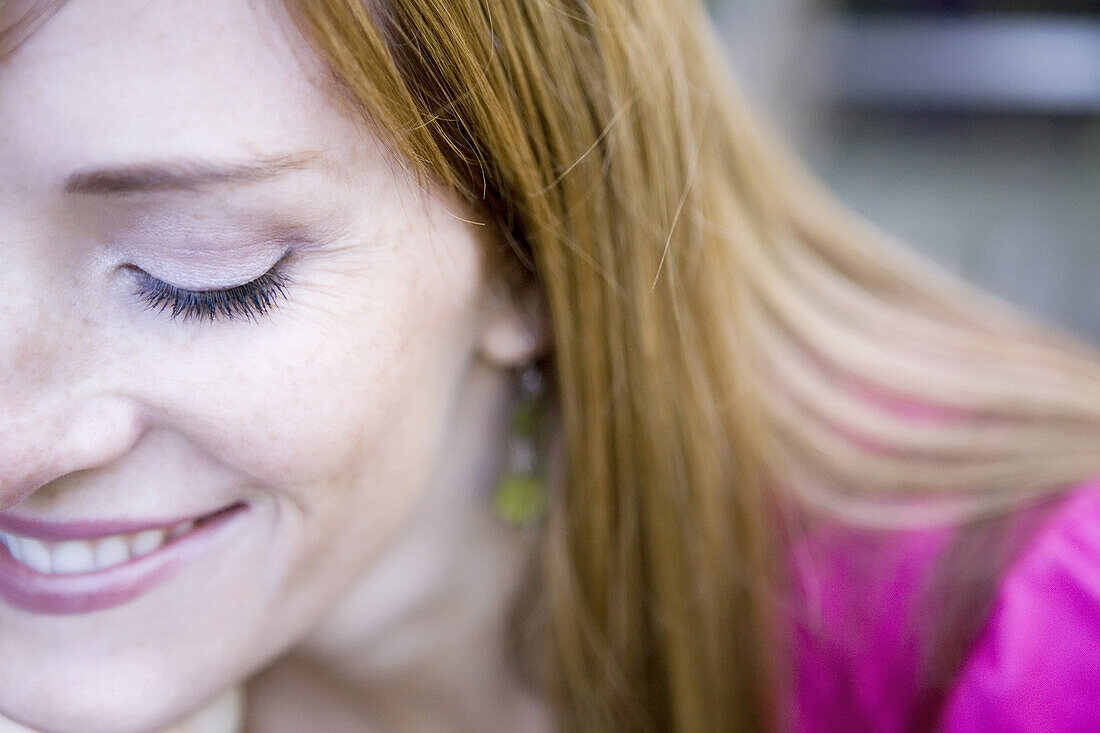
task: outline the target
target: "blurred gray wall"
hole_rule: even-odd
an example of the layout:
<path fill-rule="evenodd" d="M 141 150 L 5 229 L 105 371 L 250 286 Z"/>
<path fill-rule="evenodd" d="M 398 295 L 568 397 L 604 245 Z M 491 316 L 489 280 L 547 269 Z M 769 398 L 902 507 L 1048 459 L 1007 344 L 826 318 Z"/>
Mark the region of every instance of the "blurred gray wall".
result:
<path fill-rule="evenodd" d="M 983 287 L 1100 345 L 1100 19 L 1014 16 L 989 23 L 981 17 L 946 23 L 923 17 L 901 23 L 843 13 L 823 3 L 804 0 L 715 0 L 711 8 L 740 83 L 757 110 L 789 139 L 830 186 L 855 210 Z"/>

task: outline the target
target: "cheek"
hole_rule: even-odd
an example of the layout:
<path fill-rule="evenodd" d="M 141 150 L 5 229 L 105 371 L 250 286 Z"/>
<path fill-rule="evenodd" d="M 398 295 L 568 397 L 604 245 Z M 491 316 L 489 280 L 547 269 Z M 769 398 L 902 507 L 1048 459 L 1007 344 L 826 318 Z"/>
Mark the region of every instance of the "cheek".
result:
<path fill-rule="evenodd" d="M 471 329 L 462 312 L 394 300 L 356 311 L 330 314 L 334 322 L 322 323 L 315 319 L 289 324 L 279 338 L 264 341 L 256 351 L 228 355 L 208 368 L 198 367 L 177 383 L 188 397 L 164 396 L 182 425 L 212 453 L 260 483 L 297 485 L 338 480 L 365 452 L 382 452 L 388 447 L 378 444 L 395 442 L 404 423 L 422 424 L 431 408 L 439 406 L 445 386 L 468 355 Z"/>
<path fill-rule="evenodd" d="M 441 267 L 440 249 L 428 242 L 403 242 L 400 252 L 423 252 L 423 257 L 397 256 L 367 268 L 346 267 L 317 277 L 291 295 L 291 304 L 272 321 L 238 330 L 239 336 L 201 344 L 202 334 L 194 337 L 190 348 L 169 352 L 153 372 L 161 376 L 143 399 L 156 406 L 169 428 L 183 434 L 203 453 L 234 471 L 261 501 L 271 501 L 300 528 L 292 534 L 333 535 L 338 529 L 352 527 L 375 534 L 380 521 L 392 526 L 421 494 L 444 436 L 448 407 L 455 399 L 472 352 L 477 327 L 476 306 L 482 288 L 478 245 L 468 237 L 451 240 Z"/>

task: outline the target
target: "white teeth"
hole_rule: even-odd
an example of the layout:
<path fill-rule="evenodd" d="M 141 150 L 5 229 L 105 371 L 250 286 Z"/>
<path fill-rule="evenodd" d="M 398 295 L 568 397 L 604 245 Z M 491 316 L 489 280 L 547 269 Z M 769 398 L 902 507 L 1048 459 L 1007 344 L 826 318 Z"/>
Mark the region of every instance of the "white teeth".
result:
<path fill-rule="evenodd" d="M 41 573 L 51 573 L 51 552 L 43 542 L 34 539 L 23 537 L 21 541 L 23 552 L 22 562 L 29 567 Z"/>
<path fill-rule="evenodd" d="M 10 554 L 18 561 L 22 562 L 24 556 L 22 548 L 22 543 L 19 537 L 13 536 L 6 536 Z"/>
<path fill-rule="evenodd" d="M 134 535 L 131 545 L 131 556 L 137 558 L 148 554 L 159 548 L 165 542 L 165 531 L 162 529 L 153 529 L 140 532 Z"/>
<path fill-rule="evenodd" d="M 53 551 L 51 568 L 53 573 L 60 574 L 88 572 L 95 569 L 92 544 L 84 541 L 65 541 L 56 545 Z"/>
<path fill-rule="evenodd" d="M 113 536 L 100 539 L 95 542 L 94 560 L 97 569 L 105 569 L 122 563 L 130 559 L 129 544 L 123 536 Z"/>
<path fill-rule="evenodd" d="M 157 550 L 167 542 L 180 536 L 191 530 L 195 525 L 194 521 L 183 521 L 168 529 L 152 529 L 124 535 L 115 535 L 92 540 L 70 540 L 55 542 L 46 542 L 0 531 L 0 542 L 15 560 L 35 571 L 44 574 L 75 574 L 107 569 L 149 554 Z"/>

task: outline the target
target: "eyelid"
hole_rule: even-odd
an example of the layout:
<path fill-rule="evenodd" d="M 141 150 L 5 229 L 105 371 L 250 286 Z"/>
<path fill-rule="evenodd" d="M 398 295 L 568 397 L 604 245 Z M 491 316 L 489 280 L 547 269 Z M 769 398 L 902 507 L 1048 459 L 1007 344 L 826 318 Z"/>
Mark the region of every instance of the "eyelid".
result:
<path fill-rule="evenodd" d="M 288 296 L 290 281 L 285 272 L 285 256 L 265 273 L 248 282 L 223 288 L 195 290 L 186 289 L 164 281 L 133 265 L 126 266 L 136 274 L 139 286 L 137 296 L 146 303 L 146 310 L 153 310 L 160 314 L 168 311 L 170 320 L 227 321 L 241 319 L 257 322 L 261 317 L 270 315 Z"/>

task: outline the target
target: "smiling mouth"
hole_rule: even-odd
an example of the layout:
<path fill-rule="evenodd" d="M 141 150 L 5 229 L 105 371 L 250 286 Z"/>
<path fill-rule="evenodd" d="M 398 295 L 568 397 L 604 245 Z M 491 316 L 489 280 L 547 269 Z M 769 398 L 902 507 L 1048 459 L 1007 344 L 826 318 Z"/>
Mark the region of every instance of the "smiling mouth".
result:
<path fill-rule="evenodd" d="M 187 562 L 199 556 L 248 505 L 238 502 L 205 515 L 154 526 L 119 523 L 76 522 L 67 524 L 46 524 L 31 520 L 2 516 L 4 529 L 0 530 L 0 597 L 13 605 L 36 613 L 57 614 L 82 613 L 116 606 L 135 598 L 172 575 Z"/>
<path fill-rule="evenodd" d="M 0 530 L 0 543 L 16 562 L 37 573 L 47 575 L 67 575 L 88 573 L 110 569 L 158 551 L 167 544 L 185 537 L 193 531 L 223 514 L 238 508 L 238 503 L 200 517 L 179 521 L 167 526 L 151 527 L 135 531 L 96 536 L 83 539 L 74 538 L 59 540 L 43 539 Z"/>

